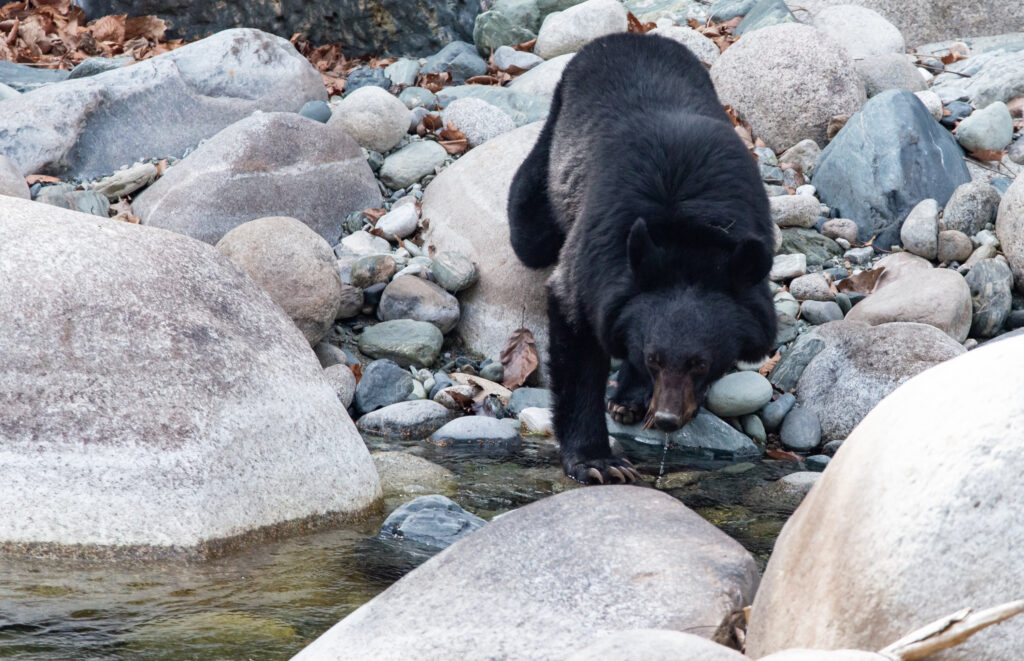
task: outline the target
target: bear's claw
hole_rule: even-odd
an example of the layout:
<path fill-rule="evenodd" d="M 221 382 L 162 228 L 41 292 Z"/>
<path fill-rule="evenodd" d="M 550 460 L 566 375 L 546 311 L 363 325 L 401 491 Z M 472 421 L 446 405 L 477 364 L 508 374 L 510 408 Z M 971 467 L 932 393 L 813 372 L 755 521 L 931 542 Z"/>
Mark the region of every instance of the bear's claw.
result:
<path fill-rule="evenodd" d="M 583 484 L 632 484 L 640 479 L 640 475 L 627 459 L 620 457 L 606 458 L 579 462 L 573 464 L 567 468 L 566 473 L 572 479 Z"/>

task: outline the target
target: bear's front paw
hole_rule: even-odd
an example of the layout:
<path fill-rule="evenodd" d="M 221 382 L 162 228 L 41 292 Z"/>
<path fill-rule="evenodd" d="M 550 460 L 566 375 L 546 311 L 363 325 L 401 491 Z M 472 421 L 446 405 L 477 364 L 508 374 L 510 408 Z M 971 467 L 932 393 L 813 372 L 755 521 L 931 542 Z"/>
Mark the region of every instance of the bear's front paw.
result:
<path fill-rule="evenodd" d="M 583 484 L 631 484 L 640 479 L 640 475 L 626 457 L 614 457 L 566 462 L 565 471 L 567 476 Z"/>
<path fill-rule="evenodd" d="M 639 422 L 644 418 L 647 409 L 647 405 L 639 403 L 620 403 L 613 399 L 608 401 L 607 406 L 608 413 L 617 423 L 625 425 L 631 425 Z"/>

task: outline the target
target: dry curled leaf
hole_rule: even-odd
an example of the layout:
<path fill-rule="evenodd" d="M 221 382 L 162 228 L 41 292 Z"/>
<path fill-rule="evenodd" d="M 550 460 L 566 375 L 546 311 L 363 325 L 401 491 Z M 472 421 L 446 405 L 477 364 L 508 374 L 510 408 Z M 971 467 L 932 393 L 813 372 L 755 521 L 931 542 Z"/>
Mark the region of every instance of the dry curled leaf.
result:
<path fill-rule="evenodd" d="M 885 267 L 878 268 L 852 275 L 839 281 L 836 286 L 839 291 L 843 293 L 855 292 L 867 295 L 873 291 L 879 278 L 885 270 Z"/>
<path fill-rule="evenodd" d="M 796 462 L 800 462 L 800 457 L 794 453 L 789 451 L 774 449 L 769 449 L 765 451 L 765 455 L 773 459 L 783 461 Z"/>
<path fill-rule="evenodd" d="M 500 354 L 500 361 L 504 367 L 504 375 L 503 386 L 512 389 L 522 386 L 539 365 L 539 358 L 534 337 L 531 331 L 526 328 L 518 328 L 510 335 Z"/>
<path fill-rule="evenodd" d="M 431 73 L 421 74 L 417 85 L 426 89 L 435 94 L 443 88 L 451 83 L 451 74 L 448 72 L 443 72 L 439 73 Z"/>
<path fill-rule="evenodd" d="M 980 151 L 969 152 L 968 156 L 977 160 L 995 162 L 1000 162 L 1007 153 L 1006 151 L 996 150 L 978 150 Z"/>
<path fill-rule="evenodd" d="M 36 183 L 59 183 L 61 179 L 49 175 L 39 174 L 32 174 L 25 177 L 26 182 L 30 186 Z"/>
<path fill-rule="evenodd" d="M 527 52 L 532 52 L 534 47 L 536 44 L 536 38 L 516 45 L 513 48 L 518 51 Z"/>
<path fill-rule="evenodd" d="M 382 208 L 371 208 L 363 210 L 363 215 L 371 221 L 369 222 L 375 223 L 382 217 L 387 213 L 387 210 Z"/>
<path fill-rule="evenodd" d="M 767 377 L 769 373 L 773 370 L 781 358 L 781 353 L 778 352 L 768 360 L 765 364 L 761 366 L 758 371 L 762 376 Z"/>
<path fill-rule="evenodd" d="M 656 28 L 656 24 L 652 22 L 643 23 L 631 12 L 627 14 L 628 26 L 628 31 L 630 32 L 642 34 L 650 31 Z"/>

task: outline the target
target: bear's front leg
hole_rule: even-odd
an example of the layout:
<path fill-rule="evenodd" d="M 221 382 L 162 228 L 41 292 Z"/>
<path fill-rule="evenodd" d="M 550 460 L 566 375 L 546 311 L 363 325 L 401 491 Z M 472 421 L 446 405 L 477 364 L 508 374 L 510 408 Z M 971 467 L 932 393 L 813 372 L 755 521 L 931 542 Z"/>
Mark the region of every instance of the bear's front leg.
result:
<path fill-rule="evenodd" d="M 604 414 L 604 390 L 607 379 L 609 359 L 584 321 L 572 324 L 564 312 L 562 303 L 554 293 L 548 292 L 548 306 L 550 346 L 549 353 L 549 370 L 554 402 L 554 424 L 556 436 L 559 440 L 563 466 L 566 475 L 583 484 L 632 483 L 640 477 L 627 459 L 613 456 L 610 448 Z"/>
<path fill-rule="evenodd" d="M 630 425 L 640 421 L 644 418 L 649 407 L 652 394 L 653 386 L 649 373 L 645 370 L 636 368 L 627 358 L 622 364 L 619 370 L 615 392 L 609 400 L 607 407 L 609 413 L 615 421 L 625 425 Z"/>

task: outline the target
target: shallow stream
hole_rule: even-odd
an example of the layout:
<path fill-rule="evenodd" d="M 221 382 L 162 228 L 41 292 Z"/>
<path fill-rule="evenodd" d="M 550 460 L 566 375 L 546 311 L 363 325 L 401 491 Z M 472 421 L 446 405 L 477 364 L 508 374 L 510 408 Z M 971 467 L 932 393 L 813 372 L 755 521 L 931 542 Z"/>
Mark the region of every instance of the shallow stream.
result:
<path fill-rule="evenodd" d="M 361 542 L 377 533 L 384 515 L 348 527 L 285 540 L 206 562 L 106 565 L 0 558 L 0 659 L 182 659 L 287 659 L 334 624 L 387 587 L 395 579 L 368 555 Z M 461 457 L 439 454 L 430 448 L 414 448 L 415 452 L 447 467 L 457 475 L 457 489 L 449 496 L 469 511 L 487 518 L 575 486 L 561 475 L 555 448 L 547 441 L 530 438 L 515 456 Z M 715 470 L 677 471 L 663 475 L 661 488 L 686 503 L 753 552 L 762 567 L 787 514 L 743 505 L 743 495 L 756 485 L 798 469 L 796 465 L 767 461 Z M 385 505 L 388 512 L 413 496 L 388 498 Z M 660 466 L 640 466 L 648 476 L 652 488 Z M 376 439 L 366 439 L 375 450 L 389 447 Z"/>

